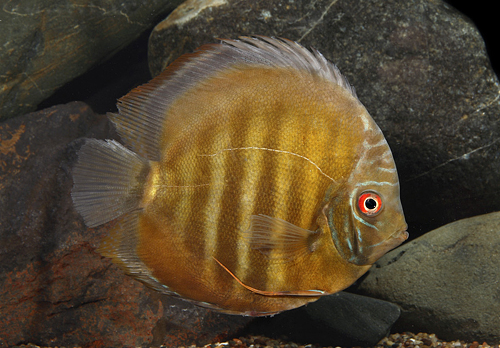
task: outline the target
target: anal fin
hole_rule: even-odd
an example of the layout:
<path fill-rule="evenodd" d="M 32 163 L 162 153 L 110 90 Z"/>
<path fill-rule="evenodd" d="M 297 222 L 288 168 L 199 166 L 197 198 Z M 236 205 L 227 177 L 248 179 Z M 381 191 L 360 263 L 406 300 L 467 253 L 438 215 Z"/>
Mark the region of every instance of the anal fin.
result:
<path fill-rule="evenodd" d="M 144 263 L 137 254 L 139 220 L 141 212 L 140 209 L 126 214 L 116 219 L 115 223 L 101 243 L 97 251 L 103 256 L 108 257 L 128 275 L 140 281 L 149 287 L 164 294 L 173 295 L 178 295 L 161 283 L 154 277 L 150 269 Z"/>
<path fill-rule="evenodd" d="M 142 272 L 145 267 L 137 255 L 136 250 L 138 242 L 138 229 L 139 211 L 135 211 L 124 215 L 116 220 L 112 228 L 108 231 L 108 235 L 103 239 L 97 251 L 103 256 L 111 258 L 113 262 L 119 266 L 128 274 L 133 276 Z"/>

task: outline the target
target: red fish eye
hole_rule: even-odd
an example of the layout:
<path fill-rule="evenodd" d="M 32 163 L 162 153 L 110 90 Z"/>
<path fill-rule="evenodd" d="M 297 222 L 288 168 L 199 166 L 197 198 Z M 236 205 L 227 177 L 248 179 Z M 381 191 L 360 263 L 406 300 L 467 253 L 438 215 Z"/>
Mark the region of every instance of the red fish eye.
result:
<path fill-rule="evenodd" d="M 365 215 L 369 216 L 373 216 L 377 214 L 381 210 L 382 206 L 382 202 L 381 197 L 377 194 L 373 192 L 365 192 L 360 195 L 358 202 L 358 207 L 361 212 Z"/>

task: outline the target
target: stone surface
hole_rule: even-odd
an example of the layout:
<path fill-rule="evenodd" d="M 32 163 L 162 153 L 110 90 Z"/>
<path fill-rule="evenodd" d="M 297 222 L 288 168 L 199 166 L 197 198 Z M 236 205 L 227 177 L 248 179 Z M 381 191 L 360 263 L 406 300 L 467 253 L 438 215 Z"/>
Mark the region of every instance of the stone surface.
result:
<path fill-rule="evenodd" d="M 28 0 L 2 2 L 0 14 L 0 90 L 0 120 L 26 113 L 35 109 L 37 104 L 49 96 L 58 88 L 122 48 L 166 15 L 182 1 L 178 0 L 155 0 L 146 2 L 134 0 L 120 1 L 114 0 L 98 3 L 89 0 L 65 1 L 57 1 L 53 0 L 40 2 Z"/>
<path fill-rule="evenodd" d="M 149 41 L 149 63 L 152 74 L 158 74 L 162 68 L 183 53 L 190 52 L 205 43 L 216 42 L 216 38 L 236 38 L 241 35 L 255 34 L 285 37 L 316 48 L 337 65 L 355 87 L 359 97 L 382 129 L 393 151 L 401 181 L 402 201 L 409 226 L 410 236 L 415 236 L 458 219 L 500 210 L 500 200 L 495 198 L 500 188 L 500 90 L 497 79 L 492 70 L 481 37 L 470 21 L 445 3 L 435 0 L 416 0 L 408 1 L 384 0 L 356 1 L 340 0 L 296 1 L 272 0 L 214 0 L 210 1 L 187 1 L 154 29 Z"/>
<path fill-rule="evenodd" d="M 416 332 L 431 332 L 443 339 L 456 339 L 500 344 L 499 316 L 500 307 L 500 212 L 488 214 L 458 221 L 437 229 L 388 253 L 374 265 L 358 289 L 363 293 L 398 304 L 403 311 L 395 329 Z"/>
<path fill-rule="evenodd" d="M 259 333 L 274 338 L 285 338 L 295 342 L 319 344 L 323 346 L 334 346 L 351 347 L 358 346 L 365 347 L 374 346 L 389 333 L 390 329 L 401 313 L 398 306 L 388 302 L 345 292 L 341 292 L 324 297 L 317 301 L 300 308 L 281 313 L 271 318 L 258 318 L 250 324 L 246 331 L 251 334 Z"/>
<path fill-rule="evenodd" d="M 72 184 L 71 171 L 77 151 L 85 140 L 80 137 L 113 138 L 114 134 L 105 116 L 95 115 L 85 103 L 75 102 L 15 118 L 0 124 L 0 346 L 9 346 L 28 342 L 41 345 L 62 346 L 136 346 L 165 344 L 169 346 L 196 344 L 202 345 L 214 340 L 221 339 L 245 324 L 248 318 L 225 316 L 195 307 L 181 300 L 160 295 L 127 276 L 107 259 L 100 256 L 95 250 L 109 226 L 105 225 L 95 229 L 87 229 L 73 207 L 70 194 Z"/>

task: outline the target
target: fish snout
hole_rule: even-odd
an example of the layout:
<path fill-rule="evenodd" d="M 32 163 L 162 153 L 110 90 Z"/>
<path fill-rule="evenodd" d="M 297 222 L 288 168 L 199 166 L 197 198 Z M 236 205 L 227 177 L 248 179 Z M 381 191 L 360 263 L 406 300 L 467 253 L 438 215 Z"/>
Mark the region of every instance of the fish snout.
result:
<path fill-rule="evenodd" d="M 409 234 L 407 230 L 408 226 L 405 222 L 404 224 L 401 228 L 397 229 L 395 233 L 394 233 L 389 237 L 388 242 L 392 245 L 391 249 L 397 247 L 409 238 Z"/>

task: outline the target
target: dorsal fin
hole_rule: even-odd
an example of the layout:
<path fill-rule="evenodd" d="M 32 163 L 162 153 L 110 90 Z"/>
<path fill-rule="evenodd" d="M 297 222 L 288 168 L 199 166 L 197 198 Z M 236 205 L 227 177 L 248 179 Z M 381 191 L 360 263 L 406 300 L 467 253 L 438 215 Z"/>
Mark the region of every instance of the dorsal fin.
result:
<path fill-rule="evenodd" d="M 251 37 L 240 37 L 239 40 L 222 40 L 222 42 L 239 50 L 239 53 L 244 60 L 256 64 L 278 67 L 287 67 L 301 71 L 306 71 L 311 74 L 320 76 L 344 88 L 357 98 L 354 88 L 349 83 L 336 66 L 325 58 L 320 52 L 313 48 L 310 51 L 298 43 L 284 38 L 274 38 L 263 36 L 255 36 Z"/>
<path fill-rule="evenodd" d="M 182 56 L 169 66 L 159 75 L 148 83 L 134 89 L 126 95 L 118 100 L 118 114 L 108 114 L 125 144 L 138 154 L 151 160 L 159 161 L 159 142 L 164 123 L 169 109 L 173 102 L 191 88 L 211 77 L 230 68 L 237 69 L 244 69 L 250 67 L 283 67 L 307 72 L 324 78 L 342 87 L 356 97 L 354 90 L 340 72 L 337 67 L 326 59 L 316 50 L 309 50 L 297 43 L 286 39 L 280 39 L 261 36 L 241 37 L 237 40 L 222 40 L 222 44 L 209 44 L 203 46 L 193 53 Z M 182 122 L 187 120 L 178 120 Z"/>

